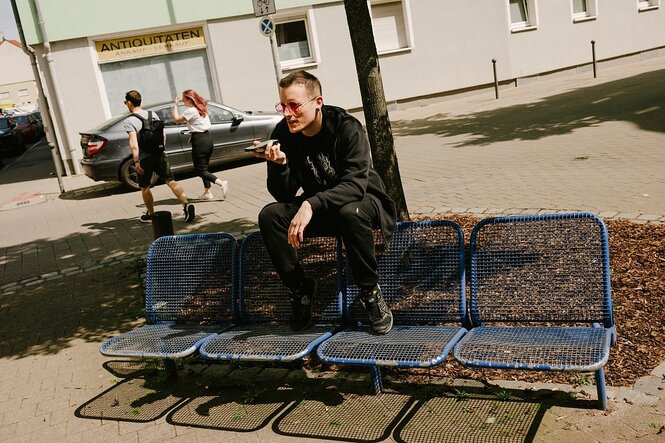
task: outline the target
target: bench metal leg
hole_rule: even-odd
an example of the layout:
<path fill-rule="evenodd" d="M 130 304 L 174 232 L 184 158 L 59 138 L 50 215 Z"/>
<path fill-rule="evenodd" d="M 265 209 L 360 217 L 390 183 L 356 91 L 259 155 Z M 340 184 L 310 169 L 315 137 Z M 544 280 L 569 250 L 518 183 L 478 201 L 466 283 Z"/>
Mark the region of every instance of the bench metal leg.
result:
<path fill-rule="evenodd" d="M 380 368 L 377 366 L 370 366 L 370 372 L 373 385 L 374 391 L 375 394 L 379 394 L 382 390 L 382 378 Z"/>
<path fill-rule="evenodd" d="M 602 410 L 606 410 L 608 405 L 608 401 L 607 397 L 604 371 L 603 367 L 595 372 L 595 381 L 597 389 L 598 398 L 600 402 Z"/>
<path fill-rule="evenodd" d="M 171 359 L 163 359 L 163 364 L 167 374 L 167 380 L 173 380 L 177 378 L 178 377 L 176 367 L 175 361 Z"/>

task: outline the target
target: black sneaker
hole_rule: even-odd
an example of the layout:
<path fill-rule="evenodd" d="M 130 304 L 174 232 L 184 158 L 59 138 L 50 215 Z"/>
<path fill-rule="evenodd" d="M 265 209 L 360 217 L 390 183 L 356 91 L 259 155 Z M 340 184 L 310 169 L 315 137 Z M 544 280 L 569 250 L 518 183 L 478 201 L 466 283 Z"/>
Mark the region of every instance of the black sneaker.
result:
<path fill-rule="evenodd" d="M 371 291 L 361 290 L 359 298 L 360 302 L 366 310 L 368 314 L 372 331 L 376 334 L 382 335 L 387 333 L 392 329 L 393 323 L 393 316 L 384 299 L 379 285 L 376 285 Z"/>
<path fill-rule="evenodd" d="M 306 329 L 310 324 L 312 320 L 311 302 L 317 291 L 317 283 L 315 279 L 311 277 L 308 277 L 299 289 L 291 291 L 290 299 L 291 301 L 292 313 L 289 320 L 289 324 L 292 331 L 300 331 Z"/>
<path fill-rule="evenodd" d="M 151 223 L 152 218 L 151 213 L 150 215 L 147 211 L 139 217 L 139 220 L 144 223 Z"/>
<path fill-rule="evenodd" d="M 195 218 L 195 209 L 193 205 L 189 203 L 187 203 L 184 207 L 184 221 L 187 222 L 193 222 Z"/>

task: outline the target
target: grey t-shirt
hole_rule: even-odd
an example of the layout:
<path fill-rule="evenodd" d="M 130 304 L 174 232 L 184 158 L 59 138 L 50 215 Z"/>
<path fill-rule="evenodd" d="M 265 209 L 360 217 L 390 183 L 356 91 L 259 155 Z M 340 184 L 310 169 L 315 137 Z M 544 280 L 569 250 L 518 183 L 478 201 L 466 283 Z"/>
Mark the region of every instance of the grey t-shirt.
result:
<path fill-rule="evenodd" d="M 143 125 L 142 121 L 136 117 L 131 115 L 123 121 L 123 129 L 128 133 L 133 132 L 137 133 L 142 129 Z M 147 153 L 142 151 L 139 145 L 139 158 L 142 159 L 149 157 L 154 153 Z M 148 111 L 143 109 L 136 113 L 147 119 L 148 117 Z M 152 112 L 152 119 L 159 119 L 158 113 Z"/>

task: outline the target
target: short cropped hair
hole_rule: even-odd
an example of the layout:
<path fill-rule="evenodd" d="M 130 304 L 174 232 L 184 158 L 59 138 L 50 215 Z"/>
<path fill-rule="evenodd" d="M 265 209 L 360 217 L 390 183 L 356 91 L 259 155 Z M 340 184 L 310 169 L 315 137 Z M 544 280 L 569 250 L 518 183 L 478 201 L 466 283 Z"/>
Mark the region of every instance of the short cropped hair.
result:
<path fill-rule="evenodd" d="M 130 102 L 134 105 L 133 106 L 137 107 L 141 105 L 142 99 L 141 95 L 138 91 L 134 90 L 129 90 L 125 95 L 125 100 Z"/>
<path fill-rule="evenodd" d="M 304 85 L 308 93 L 313 96 L 318 96 L 322 95 L 322 88 L 319 79 L 315 76 L 303 70 L 297 70 L 288 75 L 280 80 L 279 85 L 280 88 L 286 88 L 294 84 L 300 84 Z"/>

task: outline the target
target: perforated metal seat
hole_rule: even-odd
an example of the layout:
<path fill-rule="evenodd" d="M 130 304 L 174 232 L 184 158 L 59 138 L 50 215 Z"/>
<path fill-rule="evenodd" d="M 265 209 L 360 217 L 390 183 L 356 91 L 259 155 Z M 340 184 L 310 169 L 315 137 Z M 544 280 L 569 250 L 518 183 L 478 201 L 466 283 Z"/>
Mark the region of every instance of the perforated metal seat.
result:
<path fill-rule="evenodd" d="M 100 346 L 100 352 L 105 355 L 171 359 L 184 357 L 194 354 L 204 339 L 229 328 L 233 319 L 233 293 L 237 243 L 233 236 L 220 233 L 161 237 L 154 241 L 148 250 L 146 277 L 146 316 L 150 324 L 109 339 Z"/>
<path fill-rule="evenodd" d="M 482 220 L 471 233 L 471 297 L 470 310 L 473 327 L 455 347 L 454 357 L 466 366 L 494 368 L 575 371 L 595 371 L 597 391 L 603 410 L 607 407 L 603 367 L 608 361 L 611 344 L 615 337 L 609 275 L 609 252 L 606 228 L 603 221 L 589 213 L 509 217 L 498 217 Z"/>
<path fill-rule="evenodd" d="M 318 291 L 311 304 L 315 325 L 301 332 L 292 332 L 288 326 L 288 321 L 291 311 L 289 292 L 274 269 L 259 231 L 250 234 L 242 242 L 240 248 L 239 297 L 241 325 L 207 340 L 201 345 L 200 352 L 203 357 L 217 360 L 292 361 L 300 359 L 309 354 L 321 342 L 332 335 L 341 326 L 342 298 L 340 289 L 339 240 L 335 237 L 308 237 L 298 249 L 299 258 L 307 275 L 317 279 Z"/>
<path fill-rule="evenodd" d="M 369 365 L 376 393 L 381 390 L 381 376 L 378 366 L 429 367 L 443 362 L 454 345 L 467 332 L 463 326 L 465 318 L 464 247 L 462 229 L 454 223 L 446 221 L 399 222 L 387 248 L 379 243 L 377 247 L 379 282 L 385 300 L 394 315 L 394 327 L 387 335 L 372 335 L 368 327 L 367 315 L 363 308 L 355 302 L 360 289 L 353 283 L 348 283 L 346 306 L 360 326 L 343 330 L 320 345 L 316 354 L 326 363 Z"/>

